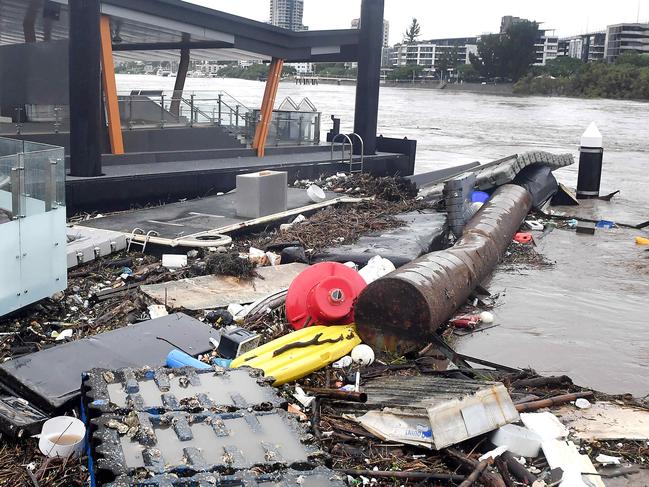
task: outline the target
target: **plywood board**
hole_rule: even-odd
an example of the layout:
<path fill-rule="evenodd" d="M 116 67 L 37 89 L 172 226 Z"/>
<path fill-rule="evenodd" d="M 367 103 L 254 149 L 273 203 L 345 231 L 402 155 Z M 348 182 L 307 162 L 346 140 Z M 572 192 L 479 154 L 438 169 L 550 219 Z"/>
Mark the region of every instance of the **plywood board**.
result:
<path fill-rule="evenodd" d="M 587 409 L 578 409 L 566 406 L 557 412 L 563 422 L 578 438 L 586 440 L 616 440 L 620 439 L 635 440 L 649 440 L 649 411 L 620 405 L 614 403 L 601 401 L 593 404 Z"/>
<path fill-rule="evenodd" d="M 178 281 L 142 286 L 141 290 L 146 294 L 160 303 L 164 303 L 166 298 L 166 305 L 172 309 L 204 310 L 225 307 L 232 303 L 244 304 L 251 303 L 270 294 L 286 289 L 300 272 L 307 268 L 306 264 L 293 263 L 284 265 L 256 268 L 258 277 L 246 279 L 227 276 L 212 275 L 183 279 Z"/>

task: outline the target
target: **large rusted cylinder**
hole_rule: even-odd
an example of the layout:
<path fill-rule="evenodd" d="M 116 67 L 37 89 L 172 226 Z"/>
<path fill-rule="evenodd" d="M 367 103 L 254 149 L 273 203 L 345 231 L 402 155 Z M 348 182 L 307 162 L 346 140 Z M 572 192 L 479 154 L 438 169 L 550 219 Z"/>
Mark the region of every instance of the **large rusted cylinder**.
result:
<path fill-rule="evenodd" d="M 398 353 L 410 348 L 417 343 L 424 344 L 429 336 L 463 304 L 477 285 L 489 275 L 497 264 L 531 208 L 532 198 L 526 189 L 515 185 L 504 185 L 497 190 L 490 199 L 466 225 L 462 236 L 452 248 L 425 255 L 367 286 L 358 299 L 355 310 L 355 318 L 358 332 L 363 341 L 377 350 L 385 350 Z"/>

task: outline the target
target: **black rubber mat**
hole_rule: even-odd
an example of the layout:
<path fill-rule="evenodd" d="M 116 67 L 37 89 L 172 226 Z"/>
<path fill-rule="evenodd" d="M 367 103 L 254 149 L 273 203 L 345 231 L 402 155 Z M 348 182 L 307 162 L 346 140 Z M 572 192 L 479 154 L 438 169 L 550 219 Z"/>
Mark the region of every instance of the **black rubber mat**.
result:
<path fill-rule="evenodd" d="M 430 209 L 398 215 L 396 218 L 404 222 L 404 226 L 389 230 L 371 233 L 360 237 L 356 242 L 332 248 L 328 248 L 314 255 L 313 262 L 331 261 L 342 262 L 352 261 L 361 266 L 366 264 L 369 259 L 377 255 L 390 260 L 397 268 L 426 253 L 443 248 L 446 243 L 446 237 L 448 233 L 447 215 Z"/>
<path fill-rule="evenodd" d="M 209 338 L 218 338 L 220 334 L 208 325 L 181 313 L 177 313 L 125 327 L 88 338 L 67 343 L 3 363 L 0 367 L 0 381 L 17 394 L 47 413 L 78 404 L 82 372 L 95 368 L 116 369 L 130 367 L 138 368 L 146 366 L 157 367 L 164 366 L 167 354 L 176 347 L 197 355 L 212 350 Z"/>

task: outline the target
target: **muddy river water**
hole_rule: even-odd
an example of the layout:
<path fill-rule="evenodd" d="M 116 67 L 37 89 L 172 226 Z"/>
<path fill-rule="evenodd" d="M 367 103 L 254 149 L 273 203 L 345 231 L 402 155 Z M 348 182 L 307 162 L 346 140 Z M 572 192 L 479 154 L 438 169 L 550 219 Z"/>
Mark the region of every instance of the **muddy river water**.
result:
<path fill-rule="evenodd" d="M 542 373 L 567 374 L 580 384 L 612 393 L 630 392 L 640 396 L 649 395 L 649 252 L 634 243 L 634 237 L 644 232 L 614 229 L 600 230 L 593 236 L 576 235 L 574 231 L 555 230 L 538 242 L 538 250 L 556 264 L 552 268 L 497 271 L 487 285 L 492 293 L 501 293 L 495 313 L 499 326 L 460 340 L 457 345 L 460 352 L 513 366 L 531 367 Z M 604 137 L 605 152 L 602 193 L 622 190 L 610 203 L 588 204 L 578 210 L 581 215 L 634 224 L 649 220 L 649 103 L 627 101 L 503 96 L 404 88 L 381 88 L 379 132 L 387 136 L 406 137 L 418 140 L 416 172 L 423 172 L 476 160 L 483 162 L 528 150 L 541 150 L 577 153 L 579 137 L 592 120 L 597 123 Z M 323 114 L 322 133 L 330 128 L 329 115 L 341 116 L 343 130 L 351 130 L 353 123 L 355 86 L 298 86 L 287 82 L 280 85 L 278 102 L 288 95 L 298 101 L 307 96 Z M 259 106 L 265 85 L 255 81 L 192 78 L 187 81 L 189 90 L 224 90 L 251 107 Z M 122 76 L 118 77 L 119 90 L 173 88 L 173 79 L 153 76 Z M 576 185 L 577 169 L 575 165 L 556 172 L 558 179 L 570 186 Z"/>

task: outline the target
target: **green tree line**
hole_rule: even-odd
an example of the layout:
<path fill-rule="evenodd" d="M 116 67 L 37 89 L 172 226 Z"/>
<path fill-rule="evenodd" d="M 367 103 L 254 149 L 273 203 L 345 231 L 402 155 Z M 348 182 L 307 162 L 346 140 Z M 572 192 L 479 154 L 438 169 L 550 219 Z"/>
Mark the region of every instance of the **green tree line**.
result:
<path fill-rule="evenodd" d="M 514 93 L 521 94 L 561 96 L 571 96 L 595 98 L 634 99 L 645 100 L 649 99 L 649 55 L 627 54 L 619 57 L 615 64 L 608 64 L 604 62 L 585 63 L 579 60 L 570 58 L 559 58 L 549 61 L 544 67 L 535 67 L 527 75 L 514 85 Z"/>
<path fill-rule="evenodd" d="M 218 73 L 218 77 L 235 78 L 253 80 L 266 79 L 269 72 L 269 64 L 253 64 L 245 67 L 241 67 L 237 65 L 233 65 L 225 66 L 219 69 Z M 292 66 L 283 66 L 282 75 L 292 75 L 296 74 L 296 69 Z"/>
<path fill-rule="evenodd" d="M 236 65 L 228 66 L 221 68 L 218 72 L 218 76 L 223 77 L 249 79 L 253 80 L 266 78 L 269 71 L 269 64 L 254 64 L 247 67 L 240 67 Z M 357 74 L 357 68 L 347 67 L 345 63 L 317 63 L 313 64 L 314 74 L 321 76 L 344 77 L 355 78 Z M 289 76 L 297 74 L 295 67 L 284 65 L 282 72 L 282 76 Z"/>
<path fill-rule="evenodd" d="M 539 23 L 525 20 L 513 24 L 502 34 L 483 35 L 478 43 L 478 55 L 470 54 L 470 63 L 483 79 L 493 79 L 497 78 L 517 81 L 525 75 L 536 60 L 535 44 L 539 34 Z"/>

